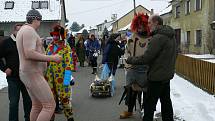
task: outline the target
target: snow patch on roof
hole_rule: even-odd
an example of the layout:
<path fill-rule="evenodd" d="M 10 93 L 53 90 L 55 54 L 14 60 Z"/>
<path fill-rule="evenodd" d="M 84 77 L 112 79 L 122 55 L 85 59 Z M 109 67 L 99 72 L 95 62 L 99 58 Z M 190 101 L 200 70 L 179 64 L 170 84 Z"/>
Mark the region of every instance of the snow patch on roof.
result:
<path fill-rule="evenodd" d="M 84 32 L 82 31 L 86 29 L 88 32 L 89 34 L 90 27 L 85 27 L 83 28 L 76 33 L 78 34 Z"/>
<path fill-rule="evenodd" d="M 97 27 L 95 26 L 91 26 L 90 25 L 89 30 L 97 30 Z"/>
<path fill-rule="evenodd" d="M 129 24 L 122 28 L 117 31 L 121 31 L 130 30 L 131 28 L 130 29 L 131 23 L 129 23 Z"/>
<path fill-rule="evenodd" d="M 26 15 L 28 11 L 32 9 L 31 7 L 32 5 L 32 1 L 41 1 L 39 0 L 11 0 L 14 1 L 14 8 L 12 9 L 3 9 L 5 8 L 5 4 L 6 0 L 1 0 L 0 3 L 0 22 L 22 22 L 26 21 Z M 61 9 L 60 0 L 45 0 L 49 2 L 48 5 L 48 9 L 36 9 L 41 13 L 42 17 L 42 20 L 60 20 L 61 18 Z"/>

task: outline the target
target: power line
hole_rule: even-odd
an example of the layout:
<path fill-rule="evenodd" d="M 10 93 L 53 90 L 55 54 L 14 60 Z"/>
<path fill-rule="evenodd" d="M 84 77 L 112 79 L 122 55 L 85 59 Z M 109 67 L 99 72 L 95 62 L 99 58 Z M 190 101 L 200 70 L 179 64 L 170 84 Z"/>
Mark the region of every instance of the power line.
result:
<path fill-rule="evenodd" d="M 169 6 L 170 8 L 172 4 L 169 4 L 168 6 L 161 10 L 159 11 L 161 12 L 169 8 Z"/>
<path fill-rule="evenodd" d="M 70 13 L 72 14 L 75 15 L 75 14 L 88 13 L 89 12 L 95 11 L 100 9 L 108 8 L 108 7 L 111 7 L 119 4 L 127 0 L 122 0 L 123 1 L 117 2 L 118 3 L 110 4 L 110 5 L 102 6 L 102 7 L 98 7 L 99 8 L 89 9 L 90 10 L 80 11 L 80 12 L 74 12 L 74 13 Z M 128 1 L 128 0 L 127 1 Z"/>

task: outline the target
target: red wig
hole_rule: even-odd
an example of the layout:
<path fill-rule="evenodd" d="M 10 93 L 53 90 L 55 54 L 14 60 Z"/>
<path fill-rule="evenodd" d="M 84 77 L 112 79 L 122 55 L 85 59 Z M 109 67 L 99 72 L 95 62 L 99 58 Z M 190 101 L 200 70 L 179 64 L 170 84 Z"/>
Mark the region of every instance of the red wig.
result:
<path fill-rule="evenodd" d="M 131 28 L 132 32 L 137 32 L 138 28 L 141 26 L 145 27 L 144 28 L 144 32 L 145 30 L 148 34 L 149 36 L 150 31 L 148 26 L 148 22 L 149 16 L 146 14 L 145 16 L 144 13 L 139 13 L 135 15 L 133 19 L 131 24 Z"/>

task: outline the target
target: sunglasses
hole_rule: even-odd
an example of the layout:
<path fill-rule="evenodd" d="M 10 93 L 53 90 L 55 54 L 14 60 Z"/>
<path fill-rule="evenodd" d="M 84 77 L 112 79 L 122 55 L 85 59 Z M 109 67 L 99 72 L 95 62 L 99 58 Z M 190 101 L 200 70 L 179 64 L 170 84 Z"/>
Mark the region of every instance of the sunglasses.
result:
<path fill-rule="evenodd" d="M 42 21 L 42 17 L 35 17 L 36 20 L 41 21 Z"/>
<path fill-rule="evenodd" d="M 24 25 L 22 24 L 16 24 L 15 27 L 22 26 Z"/>
<path fill-rule="evenodd" d="M 36 18 L 36 20 L 41 21 L 42 21 L 42 18 Z"/>

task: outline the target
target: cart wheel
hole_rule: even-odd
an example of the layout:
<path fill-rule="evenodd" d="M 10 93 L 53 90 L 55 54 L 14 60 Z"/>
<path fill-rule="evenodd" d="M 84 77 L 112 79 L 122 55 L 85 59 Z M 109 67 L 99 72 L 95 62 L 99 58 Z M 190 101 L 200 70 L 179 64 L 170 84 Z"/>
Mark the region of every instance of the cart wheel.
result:
<path fill-rule="evenodd" d="M 92 97 L 96 97 L 95 94 L 92 93 L 91 95 Z"/>
<path fill-rule="evenodd" d="M 107 97 L 111 97 L 111 93 L 109 91 L 106 95 Z"/>

